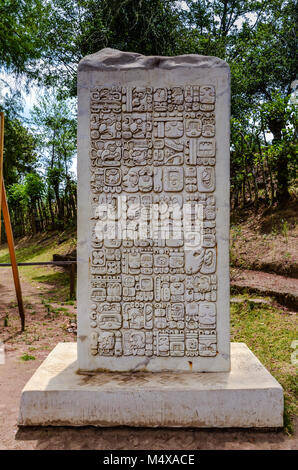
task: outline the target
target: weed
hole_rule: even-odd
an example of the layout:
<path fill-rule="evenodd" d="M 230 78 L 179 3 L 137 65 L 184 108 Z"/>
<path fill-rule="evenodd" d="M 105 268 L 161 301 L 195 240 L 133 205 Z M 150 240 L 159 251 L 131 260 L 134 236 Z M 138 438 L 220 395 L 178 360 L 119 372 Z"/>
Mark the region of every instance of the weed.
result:
<path fill-rule="evenodd" d="M 19 358 L 23 361 L 27 361 L 34 360 L 37 359 L 33 356 L 26 353 L 25 353 Z"/>
<path fill-rule="evenodd" d="M 287 220 L 281 219 L 281 231 L 282 235 L 287 239 L 285 240 L 288 240 L 288 236 L 289 228 Z"/>

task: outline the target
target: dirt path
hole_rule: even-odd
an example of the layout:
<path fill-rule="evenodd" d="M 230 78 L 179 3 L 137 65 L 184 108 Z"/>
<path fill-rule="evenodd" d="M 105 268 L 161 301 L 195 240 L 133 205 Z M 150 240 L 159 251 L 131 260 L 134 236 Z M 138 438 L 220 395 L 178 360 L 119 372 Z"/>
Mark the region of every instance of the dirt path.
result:
<path fill-rule="evenodd" d="M 259 271 L 239 269 L 235 268 L 231 270 L 232 275 L 231 278 L 231 285 L 236 287 L 240 292 L 245 289 L 249 292 L 256 292 L 262 294 L 276 297 L 279 301 L 285 305 L 298 308 L 298 279 Z"/>
<path fill-rule="evenodd" d="M 84 428 L 26 428 L 18 429 L 16 424 L 21 390 L 27 381 L 52 348 L 60 341 L 73 341 L 75 336 L 67 331 L 67 321 L 63 316 L 51 317 L 40 300 L 39 289 L 23 281 L 23 293 L 27 304 L 34 308 L 26 308 L 27 322 L 26 333 L 21 334 L 19 330 L 19 321 L 15 303 L 12 277 L 9 269 L 1 269 L 0 274 L 0 338 L 5 341 L 6 359 L 4 364 L 0 366 L 0 449 L 107 449 L 212 449 L 298 449 L 297 422 L 295 426 L 296 432 L 294 436 L 289 437 L 281 431 L 275 432 L 248 430 L 201 430 L 167 429 L 97 428 L 88 427 Z M 35 360 L 21 361 L 20 356 L 25 352 L 34 355 Z M 8 327 L 3 326 L 4 318 L 8 311 Z"/>

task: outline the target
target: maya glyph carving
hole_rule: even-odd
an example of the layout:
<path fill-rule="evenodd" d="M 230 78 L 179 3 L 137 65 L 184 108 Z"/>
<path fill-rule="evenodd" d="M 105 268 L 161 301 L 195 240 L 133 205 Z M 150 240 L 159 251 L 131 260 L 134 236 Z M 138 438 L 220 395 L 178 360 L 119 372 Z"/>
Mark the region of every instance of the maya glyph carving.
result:
<path fill-rule="evenodd" d="M 199 356 L 212 357 L 217 354 L 216 308 L 217 292 L 216 263 L 215 162 L 215 87 L 210 85 L 190 86 L 168 88 L 134 87 L 97 87 L 90 90 L 91 117 L 90 121 L 91 143 L 90 157 L 92 208 L 92 245 L 89 289 L 91 298 L 90 323 L 92 330 L 90 338 L 90 354 L 105 356 Z"/>

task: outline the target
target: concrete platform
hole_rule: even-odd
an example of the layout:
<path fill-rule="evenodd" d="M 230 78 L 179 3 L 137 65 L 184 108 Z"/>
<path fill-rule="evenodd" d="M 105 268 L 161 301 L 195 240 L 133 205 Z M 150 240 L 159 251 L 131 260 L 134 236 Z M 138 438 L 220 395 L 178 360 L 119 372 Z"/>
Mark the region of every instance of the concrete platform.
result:
<path fill-rule="evenodd" d="M 214 427 L 218 428 L 235 427 L 283 427 L 283 391 L 281 386 L 262 365 L 244 343 L 231 343 L 231 372 L 195 373 L 190 372 L 182 373 L 169 372 L 159 373 L 143 372 L 125 373 L 102 372 L 95 375 L 77 375 L 77 352 L 76 343 L 59 343 L 37 370 L 22 391 L 18 426 L 83 426 L 90 425 L 103 427 L 111 426 L 158 427 L 192 427 L 199 428 Z"/>

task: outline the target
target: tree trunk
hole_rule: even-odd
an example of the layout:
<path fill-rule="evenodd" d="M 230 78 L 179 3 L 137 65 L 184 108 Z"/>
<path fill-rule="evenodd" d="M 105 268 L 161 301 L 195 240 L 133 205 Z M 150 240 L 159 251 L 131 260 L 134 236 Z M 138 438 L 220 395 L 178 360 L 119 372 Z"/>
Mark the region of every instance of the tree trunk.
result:
<path fill-rule="evenodd" d="M 284 204 L 288 202 L 290 198 L 288 187 L 289 178 L 288 165 L 287 155 L 283 154 L 279 157 L 277 165 L 277 199 L 280 204 Z"/>
<path fill-rule="evenodd" d="M 266 205 L 269 201 L 269 196 L 267 188 L 267 184 L 264 166 L 264 157 L 262 151 L 261 145 L 259 137 L 257 137 L 258 146 L 259 150 L 259 160 L 261 168 L 263 182 L 264 186 L 265 198 Z"/>
<path fill-rule="evenodd" d="M 45 227 L 44 226 L 44 219 L 42 210 L 41 206 L 40 199 L 38 199 L 37 203 L 38 213 L 39 211 L 40 227 L 40 231 L 43 231 Z"/>
<path fill-rule="evenodd" d="M 254 197 L 254 203 L 257 208 L 258 205 L 258 201 L 259 197 L 258 192 L 259 190 L 257 180 L 257 173 L 256 168 L 252 166 L 251 168 L 251 172 L 253 177 L 254 189 L 255 196 Z"/>
<path fill-rule="evenodd" d="M 51 219 L 52 229 L 55 229 L 55 218 L 53 209 L 52 204 L 52 200 L 50 192 L 48 194 L 48 202 L 50 215 Z"/>
<path fill-rule="evenodd" d="M 30 212 L 31 226 L 32 231 L 33 235 L 36 235 L 36 223 L 35 208 L 35 204 L 32 204 Z"/>
<path fill-rule="evenodd" d="M 277 200 L 279 204 L 284 204 L 289 201 L 290 197 L 288 186 L 289 182 L 288 159 L 283 148 L 280 154 L 276 165 L 277 177 L 277 190 L 276 194 Z M 282 130 L 285 126 L 285 125 L 282 119 L 276 119 L 278 118 L 269 120 L 269 128 L 273 135 L 273 143 L 282 143 Z"/>

